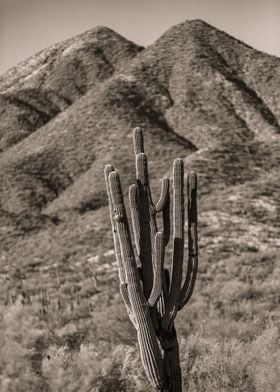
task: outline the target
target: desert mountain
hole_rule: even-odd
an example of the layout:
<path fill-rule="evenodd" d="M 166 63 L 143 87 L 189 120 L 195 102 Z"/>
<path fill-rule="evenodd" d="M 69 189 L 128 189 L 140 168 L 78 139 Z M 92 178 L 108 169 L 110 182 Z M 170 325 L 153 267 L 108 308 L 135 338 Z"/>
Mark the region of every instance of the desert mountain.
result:
<path fill-rule="evenodd" d="M 125 39 L 108 28 L 97 27 L 78 36 L 47 48 L 13 68 L 0 78 L 0 89 L 1 93 L 0 100 L 2 109 L 0 120 L 0 127 L 1 148 L 5 149 L 21 140 L 55 117 L 89 90 L 97 87 L 98 83 L 105 81 L 137 54 L 142 48 Z"/>
<path fill-rule="evenodd" d="M 0 237 L 4 277 L 7 265 L 14 265 L 27 271 L 28 278 L 36 280 L 36 271 L 40 274 L 67 267 L 74 275 L 77 268 L 112 249 L 112 245 L 103 175 L 104 164 L 111 163 L 119 170 L 125 187 L 134 180 L 131 132 L 136 125 L 145 128 L 146 149 L 149 159 L 152 184 L 157 195 L 161 176 L 169 174 L 173 159 L 178 156 L 185 159 L 186 167 L 197 171 L 199 176 L 200 234 L 201 258 L 211 257 L 217 261 L 242 252 L 262 252 L 267 249 L 280 247 L 279 204 L 280 122 L 280 59 L 258 51 L 200 20 L 185 22 L 171 28 L 153 44 L 145 49 L 138 47 L 107 28 L 98 28 L 44 50 L 6 73 L 0 79 L 0 134 L 2 151 L 0 157 Z"/>

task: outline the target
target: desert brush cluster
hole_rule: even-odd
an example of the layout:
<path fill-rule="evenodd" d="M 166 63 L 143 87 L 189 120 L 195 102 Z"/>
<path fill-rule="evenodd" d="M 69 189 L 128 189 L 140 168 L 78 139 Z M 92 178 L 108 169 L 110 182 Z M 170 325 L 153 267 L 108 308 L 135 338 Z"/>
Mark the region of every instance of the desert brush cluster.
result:
<path fill-rule="evenodd" d="M 24 295 L 28 289 L 27 282 L 23 279 L 21 287 L 16 287 L 16 281 L 12 281 L 14 288 L 6 304 L 1 305 L 0 334 L 0 389 L 4 392 L 46 391 L 51 392 L 111 392 L 115 391 L 130 392 L 150 392 L 154 390 L 147 378 L 143 368 L 134 330 L 127 319 L 126 310 L 117 293 L 118 287 L 109 279 L 100 282 L 100 288 L 107 305 L 99 308 L 96 304 L 91 310 L 88 296 L 77 297 L 74 292 L 66 291 L 64 281 L 60 282 L 60 292 L 43 294 L 34 292 L 29 299 Z M 246 254 L 238 258 L 234 256 L 216 270 L 216 284 L 210 284 L 198 274 L 196 294 L 188 306 L 188 313 L 177 320 L 177 328 L 179 332 L 180 360 L 183 386 L 184 391 L 209 392 L 278 392 L 279 386 L 280 347 L 279 286 L 276 281 L 277 256 L 274 252 L 260 255 Z M 250 283 L 246 272 L 242 277 L 241 266 L 246 260 L 251 267 Z M 201 266 L 200 273 L 205 276 L 206 265 Z M 237 281 L 235 269 L 239 270 L 240 279 Z M 109 283 L 111 291 L 106 293 L 106 287 Z M 227 295 L 220 294 L 222 286 Z M 95 294 L 100 303 L 101 294 Z M 209 271 L 213 276 L 215 271 L 210 269 Z"/>

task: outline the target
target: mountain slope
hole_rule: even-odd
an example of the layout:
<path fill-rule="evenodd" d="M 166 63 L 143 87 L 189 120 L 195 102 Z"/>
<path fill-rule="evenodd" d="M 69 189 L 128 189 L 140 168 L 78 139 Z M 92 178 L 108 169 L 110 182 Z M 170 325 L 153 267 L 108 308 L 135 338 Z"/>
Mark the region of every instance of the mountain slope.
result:
<path fill-rule="evenodd" d="M 0 163 L 1 194 L 0 199 L 1 248 L 5 265 L 19 265 L 28 271 L 28 279 L 33 282 L 38 274 L 61 269 L 69 279 L 76 274 L 76 265 L 86 266 L 90 259 L 112 249 L 112 244 L 103 174 L 103 166 L 111 162 L 119 170 L 125 187 L 134 180 L 131 129 L 141 125 L 145 130 L 146 149 L 149 158 L 152 186 L 156 195 L 159 191 L 160 177 L 170 173 L 172 161 L 177 155 L 185 159 L 187 169 L 196 169 L 199 175 L 200 239 L 202 266 L 211 256 L 218 262 L 234 254 L 245 252 L 261 252 L 279 247 L 280 228 L 277 220 L 280 210 L 279 198 L 280 128 L 279 95 L 280 59 L 260 52 L 201 21 L 188 21 L 170 29 L 152 45 L 143 50 L 106 29 L 100 28 L 47 50 L 36 56 L 32 61 L 10 71 L 1 78 L 1 116 L 12 124 L 4 139 Z M 26 88 L 31 89 L 25 96 L 25 104 L 39 109 L 45 107 L 44 94 L 50 89 L 54 95 L 50 100 L 54 106 L 61 90 L 68 101 L 49 114 L 48 118 L 39 117 L 41 122 L 21 136 L 17 113 L 11 115 L 6 105 L 5 96 L 14 91 L 17 99 L 26 93 Z M 64 71 L 72 61 L 85 61 L 86 76 L 82 92 L 77 87 L 83 77 L 78 66 L 77 73 L 69 74 Z M 51 52 L 52 60 L 44 72 L 43 64 Z M 95 46 L 101 46 L 109 65 Z M 35 269 L 27 267 L 35 260 L 38 264 Z M 100 33 L 102 44 L 95 42 Z M 112 254 L 107 262 L 114 262 Z M 18 135 L 12 140 L 13 131 Z M 67 61 L 62 60 L 63 51 Z M 81 271 L 80 281 L 85 277 Z"/>
<path fill-rule="evenodd" d="M 44 50 L 13 68 L 0 78 L 0 99 L 2 110 L 0 116 L 0 146 L 2 150 L 18 142 L 52 119 L 92 88 L 96 88 L 98 84 L 111 76 L 128 61 L 138 53 L 142 48 L 125 39 L 108 28 L 97 27 L 89 31 Z"/>

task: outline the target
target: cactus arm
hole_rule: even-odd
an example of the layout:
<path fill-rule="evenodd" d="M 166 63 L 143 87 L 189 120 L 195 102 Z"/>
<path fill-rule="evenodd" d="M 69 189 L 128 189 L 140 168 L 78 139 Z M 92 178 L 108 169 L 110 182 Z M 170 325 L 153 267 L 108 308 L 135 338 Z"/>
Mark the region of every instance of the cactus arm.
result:
<path fill-rule="evenodd" d="M 109 174 L 109 181 L 110 193 L 112 198 L 113 214 L 113 218 L 115 225 L 119 242 L 123 267 L 125 272 L 125 281 L 128 285 L 128 287 L 131 285 L 136 285 L 139 290 L 140 286 L 140 282 L 135 259 L 132 246 L 125 207 L 118 172 L 114 171 Z"/>
<path fill-rule="evenodd" d="M 143 131 L 140 127 L 136 127 L 133 131 L 133 137 L 134 151 L 136 159 L 136 175 L 137 181 L 141 183 L 147 195 L 148 200 L 150 208 L 151 222 L 151 228 L 152 238 L 156 235 L 157 230 L 156 226 L 155 207 L 152 199 L 150 187 L 149 182 L 147 157 L 144 153 L 144 142 Z"/>
<path fill-rule="evenodd" d="M 139 193 L 139 201 L 142 206 L 143 204 L 143 214 L 142 218 L 146 220 L 142 222 L 149 226 L 152 240 L 154 239 L 157 232 L 156 215 L 156 209 L 152 199 L 149 181 L 148 170 L 148 164 L 147 157 L 145 153 L 139 153 L 136 157 L 136 176 Z"/>
<path fill-rule="evenodd" d="M 151 229 L 150 220 L 151 220 L 150 209 L 150 205 L 148 193 L 148 176 L 147 159 L 145 153 L 139 153 L 136 157 L 136 173 L 138 193 L 139 207 L 139 214 L 140 236 L 139 240 L 140 256 L 143 272 L 143 288 L 145 297 L 149 298 L 152 289 L 153 283 L 153 235 L 155 235 L 154 230 Z"/>
<path fill-rule="evenodd" d="M 163 229 L 164 235 L 165 245 L 166 247 L 168 243 L 170 238 L 170 220 L 169 209 L 169 205 L 170 204 L 166 205 L 163 211 Z"/>
<path fill-rule="evenodd" d="M 136 155 L 136 178 L 141 184 L 144 188 L 146 190 L 149 185 L 148 172 L 148 168 L 147 157 L 145 153 L 140 153 Z"/>
<path fill-rule="evenodd" d="M 112 200 L 115 222 L 120 245 L 122 259 L 126 277 L 128 296 L 129 302 L 131 305 L 131 310 L 136 321 L 138 342 L 139 342 L 141 359 L 148 378 L 154 387 L 162 390 L 166 382 L 166 378 L 161 353 L 149 311 L 149 305 L 143 293 L 135 260 L 131 241 L 127 217 L 118 173 L 114 171 L 109 174 L 109 183 Z"/>
<path fill-rule="evenodd" d="M 172 266 L 171 277 L 171 281 L 169 294 L 167 299 L 166 310 L 162 323 L 163 329 L 168 329 L 171 325 L 177 313 L 179 302 L 182 277 L 183 254 L 184 250 L 184 177 L 184 168 L 183 161 L 178 158 L 174 160 L 173 167 L 173 244 Z"/>
<path fill-rule="evenodd" d="M 170 284 L 170 274 L 168 269 L 164 269 L 163 287 L 163 291 L 165 300 L 166 303 L 168 292 L 169 294 Z"/>
<path fill-rule="evenodd" d="M 156 212 L 158 212 L 162 211 L 167 202 L 169 198 L 169 179 L 168 177 L 164 177 L 162 181 L 161 192 L 159 199 L 156 205 Z"/>
<path fill-rule="evenodd" d="M 134 184 L 130 186 L 129 191 L 129 203 L 132 221 L 132 225 L 136 250 L 138 257 L 140 254 L 140 231 L 139 212 L 138 191 L 137 186 Z"/>
<path fill-rule="evenodd" d="M 136 155 L 140 153 L 144 153 L 144 141 L 143 132 L 141 128 L 140 127 L 136 127 L 133 131 L 133 142 L 135 155 Z"/>
<path fill-rule="evenodd" d="M 119 275 L 120 283 L 125 283 L 125 274 L 124 269 L 122 263 L 120 246 L 117 234 L 115 221 L 113 217 L 113 208 L 111 190 L 110 192 L 109 177 L 110 173 L 114 172 L 114 167 L 110 165 L 106 165 L 104 172 L 106 187 L 108 197 L 110 216 L 112 230 L 114 246 L 115 250 L 116 259 L 118 267 L 118 271 Z"/>
<path fill-rule="evenodd" d="M 166 247 L 168 243 L 170 238 L 170 198 L 168 194 L 168 199 L 162 211 L 163 230 L 164 234 L 165 245 Z"/>
<path fill-rule="evenodd" d="M 186 287 L 188 288 L 186 289 L 183 285 L 182 291 L 180 295 L 180 303 L 178 309 L 179 310 L 181 310 L 189 301 L 192 295 L 194 288 L 196 280 L 197 270 L 198 264 L 198 260 L 197 258 L 193 258 L 192 261 L 192 266 L 191 268 L 192 272 L 190 275 L 188 283 L 189 283 Z"/>
<path fill-rule="evenodd" d="M 190 300 L 194 287 L 196 279 L 198 263 L 198 248 L 197 225 L 197 176 L 195 172 L 189 172 L 187 179 L 188 208 L 188 265 L 186 277 L 184 284 L 181 290 L 180 297 L 180 301 L 179 310 Z"/>
<path fill-rule="evenodd" d="M 120 283 L 119 287 L 121 296 L 125 304 L 129 317 L 133 324 L 136 329 L 137 326 L 136 321 L 131 310 L 131 306 L 128 295 L 127 286 L 125 282 L 125 272 L 122 264 L 121 257 L 121 251 L 116 229 L 115 221 L 113 217 L 113 208 L 112 199 L 109 182 L 109 174 L 115 171 L 112 165 L 107 165 L 104 170 L 106 187 L 109 201 L 109 209 L 113 235 L 113 239 L 115 248 L 115 252 L 117 261 Z"/>
<path fill-rule="evenodd" d="M 155 242 L 154 240 L 155 248 L 155 259 L 154 265 L 155 267 L 153 277 L 153 287 L 150 295 L 148 301 L 150 307 L 154 307 L 157 301 L 158 300 L 162 290 L 162 275 L 164 259 L 164 237 L 162 232 L 158 232 L 155 237 Z"/>
<path fill-rule="evenodd" d="M 169 179 L 168 177 L 164 177 L 162 183 L 161 192 L 159 200 L 157 204 L 156 205 L 156 212 L 162 212 L 163 230 L 164 234 L 165 246 L 168 244 L 170 236 L 170 204 L 169 183 Z"/>

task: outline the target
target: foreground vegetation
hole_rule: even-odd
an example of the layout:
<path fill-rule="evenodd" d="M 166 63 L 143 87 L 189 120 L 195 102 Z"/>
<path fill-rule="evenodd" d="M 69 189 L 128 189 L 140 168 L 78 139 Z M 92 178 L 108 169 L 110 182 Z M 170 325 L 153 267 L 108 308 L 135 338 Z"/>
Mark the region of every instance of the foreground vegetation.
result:
<path fill-rule="evenodd" d="M 92 295 L 83 295 L 80 290 L 67 290 L 59 280 L 53 282 L 56 289 L 52 291 L 41 290 L 30 292 L 24 279 L 17 276 L 18 282 L 12 282 L 6 302 L 1 305 L 0 336 L 0 391 L 5 392 L 36 391 L 64 392 L 150 391 L 140 362 L 134 329 L 130 323 L 118 292 L 116 275 L 106 282 L 100 275 L 98 290 L 94 291 L 94 283 L 92 279 Z M 279 388 L 280 346 L 280 327 L 279 268 L 278 254 L 267 251 L 260 253 L 248 252 L 238 257 L 233 256 L 214 264 L 202 256 L 196 292 L 187 310 L 178 317 L 177 328 L 181 337 L 180 346 L 184 391 L 247 392 L 277 392 Z"/>

